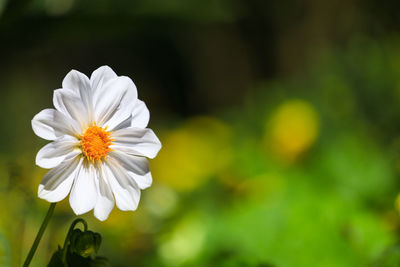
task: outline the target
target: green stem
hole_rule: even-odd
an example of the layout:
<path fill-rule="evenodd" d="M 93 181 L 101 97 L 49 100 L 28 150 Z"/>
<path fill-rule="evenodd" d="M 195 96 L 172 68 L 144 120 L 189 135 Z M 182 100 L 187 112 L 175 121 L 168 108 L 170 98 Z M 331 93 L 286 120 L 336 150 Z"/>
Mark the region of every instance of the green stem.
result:
<path fill-rule="evenodd" d="M 70 239 L 70 235 L 71 235 L 77 223 L 82 223 L 84 227 L 84 231 L 87 231 L 88 227 L 87 223 L 84 219 L 80 218 L 76 218 L 72 223 L 67 234 L 63 247 L 62 252 L 63 250 L 62 261 L 65 267 L 66 265 L 67 267 L 66 258 L 67 252 Z"/>
<path fill-rule="evenodd" d="M 55 208 L 56 204 L 57 203 L 51 203 L 51 204 L 48 210 L 45 218 L 40 228 L 33 244 L 25 261 L 23 265 L 23 267 L 28 267 L 35 253 L 40 241 L 47 226 L 51 218 Z"/>

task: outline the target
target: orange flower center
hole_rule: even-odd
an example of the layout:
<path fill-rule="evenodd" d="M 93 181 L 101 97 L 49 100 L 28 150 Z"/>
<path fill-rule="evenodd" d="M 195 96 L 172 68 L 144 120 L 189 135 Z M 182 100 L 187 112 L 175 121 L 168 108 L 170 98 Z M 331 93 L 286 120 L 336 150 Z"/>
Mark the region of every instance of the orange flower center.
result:
<path fill-rule="evenodd" d="M 104 128 L 99 127 L 95 125 L 89 127 L 81 137 L 81 145 L 83 152 L 88 159 L 93 162 L 96 160 L 100 160 L 104 157 L 112 150 L 110 146 L 114 140 L 111 139 L 110 132 L 105 129 L 108 127 Z"/>

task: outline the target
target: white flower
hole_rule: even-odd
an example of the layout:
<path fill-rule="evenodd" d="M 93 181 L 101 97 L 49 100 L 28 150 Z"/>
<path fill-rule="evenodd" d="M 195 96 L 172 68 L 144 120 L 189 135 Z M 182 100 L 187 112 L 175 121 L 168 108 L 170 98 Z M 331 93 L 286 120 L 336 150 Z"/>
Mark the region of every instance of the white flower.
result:
<path fill-rule="evenodd" d="M 40 137 L 53 141 L 42 148 L 38 153 L 36 159 L 36 164 L 41 167 L 51 169 L 44 177 L 39 186 L 38 196 L 50 202 L 57 202 L 62 200 L 70 193 L 69 201 L 73 210 L 77 215 L 85 213 L 93 209 L 95 217 L 103 221 L 108 217 L 114 206 L 114 200 L 119 210 L 136 210 L 140 199 L 140 190 L 149 187 L 152 182 L 152 178 L 146 157 L 154 158 L 160 149 L 162 144 L 151 129 L 146 128 L 149 120 L 149 112 L 145 104 L 137 98 L 137 90 L 131 78 L 116 75 L 110 67 L 104 66 L 94 71 L 90 78 L 75 70 L 70 71 L 63 80 L 62 88 L 54 91 L 53 102 L 56 109 L 44 109 L 32 119 L 32 130 Z"/>

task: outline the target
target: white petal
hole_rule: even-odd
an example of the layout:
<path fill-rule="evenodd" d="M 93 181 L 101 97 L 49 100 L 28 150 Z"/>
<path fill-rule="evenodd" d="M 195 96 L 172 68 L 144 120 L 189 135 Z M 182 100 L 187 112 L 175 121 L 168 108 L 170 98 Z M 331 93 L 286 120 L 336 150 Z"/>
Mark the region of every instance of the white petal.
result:
<path fill-rule="evenodd" d="M 128 171 L 129 176 L 130 176 L 135 180 L 141 190 L 145 189 L 151 186 L 152 182 L 152 177 L 151 172 L 149 172 L 144 175 L 138 175 L 132 172 L 130 172 Z"/>
<path fill-rule="evenodd" d="M 131 126 L 132 116 L 129 116 L 129 117 L 125 119 L 125 120 L 121 122 L 110 130 L 114 131 L 118 131 L 116 130 L 127 128 Z"/>
<path fill-rule="evenodd" d="M 104 166 L 104 169 L 115 198 L 117 207 L 121 210 L 125 211 L 130 210 L 136 210 L 139 203 L 140 197 L 140 190 L 138 186 L 134 180 L 130 178 L 126 172 L 113 158 L 109 158 Z"/>
<path fill-rule="evenodd" d="M 85 129 L 89 124 L 91 119 L 89 109 L 92 109 L 84 105 L 81 99 L 77 94 L 70 90 L 58 89 L 54 91 L 53 99 L 53 103 L 57 110 L 58 110 L 67 116 L 78 122 L 79 122 L 81 129 Z"/>
<path fill-rule="evenodd" d="M 94 93 L 106 83 L 110 80 L 117 77 L 116 73 L 108 66 L 104 66 L 100 67 L 93 72 L 90 78 L 91 87 L 93 92 Z"/>
<path fill-rule="evenodd" d="M 75 157 L 65 161 L 47 173 L 42 180 L 39 186 L 38 193 L 39 198 L 44 199 L 50 202 L 57 202 L 63 200 L 68 194 L 71 188 L 74 179 L 80 166 L 80 161 L 79 157 Z"/>
<path fill-rule="evenodd" d="M 148 173 L 144 175 L 138 175 L 132 172 L 129 172 L 128 170 L 128 174 L 132 179 L 136 180 L 135 181 L 138 185 L 141 190 L 145 189 L 151 186 L 152 182 L 152 177 L 151 172 Z"/>
<path fill-rule="evenodd" d="M 46 145 L 37 153 L 36 160 L 37 165 L 43 168 L 53 168 L 60 164 L 63 160 L 67 158 L 71 158 L 81 153 L 77 146 L 80 142 L 75 138 L 71 136 L 66 135 L 58 138 L 54 141 Z"/>
<path fill-rule="evenodd" d="M 93 165 L 88 163 L 87 161 L 83 161 L 74 182 L 69 199 L 71 207 L 76 215 L 79 215 L 87 212 L 93 209 L 96 203 L 97 199 L 97 195 L 96 181 L 97 177 L 95 169 Z"/>
<path fill-rule="evenodd" d="M 121 129 L 130 127 L 145 128 L 148 124 L 150 118 L 150 114 L 144 102 L 138 99 L 137 99 L 136 103 L 131 116 L 130 116 L 123 121 L 121 122 L 112 129 L 111 130 L 115 131 Z"/>
<path fill-rule="evenodd" d="M 98 124 L 102 126 L 107 126 L 111 130 L 130 116 L 134 108 L 137 98 L 137 90 L 132 80 L 127 77 L 121 76 L 108 81 L 107 83 L 97 90 L 94 96 L 95 110 L 95 119 Z"/>
<path fill-rule="evenodd" d="M 144 102 L 138 99 L 135 105 L 135 107 L 132 113 L 132 117 L 131 126 L 133 127 L 142 128 L 146 128 L 148 124 L 150 118 L 150 114 L 148 109 Z"/>
<path fill-rule="evenodd" d="M 71 70 L 65 77 L 63 80 L 62 84 L 62 88 L 71 90 L 79 94 L 81 89 L 85 89 L 90 88 L 90 82 L 87 76 L 84 74 L 76 70 Z"/>
<path fill-rule="evenodd" d="M 112 157 L 125 169 L 130 177 L 135 180 L 141 190 L 149 187 L 152 183 L 152 177 L 149 168 L 148 160 L 144 157 L 141 157 L 127 154 L 122 152 L 117 151 L 113 151 L 108 154 Z"/>
<path fill-rule="evenodd" d="M 151 129 L 144 129 L 131 127 L 129 128 L 121 129 L 114 132 L 112 134 L 113 139 L 115 140 L 113 145 L 110 146 L 110 148 L 124 152 L 129 154 L 141 156 L 145 156 L 149 158 L 154 158 L 157 154 L 161 148 L 161 144 L 159 140 Z"/>
<path fill-rule="evenodd" d="M 32 120 L 32 128 L 36 135 L 45 139 L 50 140 L 54 140 L 58 137 L 64 135 L 69 135 L 73 136 L 80 132 L 80 128 L 77 123 L 60 112 L 54 109 L 45 109 L 38 113 Z"/>
<path fill-rule="evenodd" d="M 114 207 L 114 198 L 109 184 L 108 183 L 104 173 L 103 166 L 99 165 L 102 166 L 98 168 L 98 179 L 97 183 L 98 191 L 98 196 L 96 204 L 94 210 L 94 214 L 96 218 L 102 221 L 106 220 Z"/>

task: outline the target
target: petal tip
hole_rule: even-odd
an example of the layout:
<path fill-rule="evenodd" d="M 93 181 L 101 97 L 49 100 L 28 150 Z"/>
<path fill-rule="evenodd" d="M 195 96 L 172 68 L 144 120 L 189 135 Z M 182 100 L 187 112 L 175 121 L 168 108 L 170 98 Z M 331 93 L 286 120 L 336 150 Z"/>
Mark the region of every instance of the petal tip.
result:
<path fill-rule="evenodd" d="M 109 217 L 109 214 L 103 213 L 101 213 L 94 211 L 94 216 L 99 220 L 103 222 L 104 221 Z"/>

